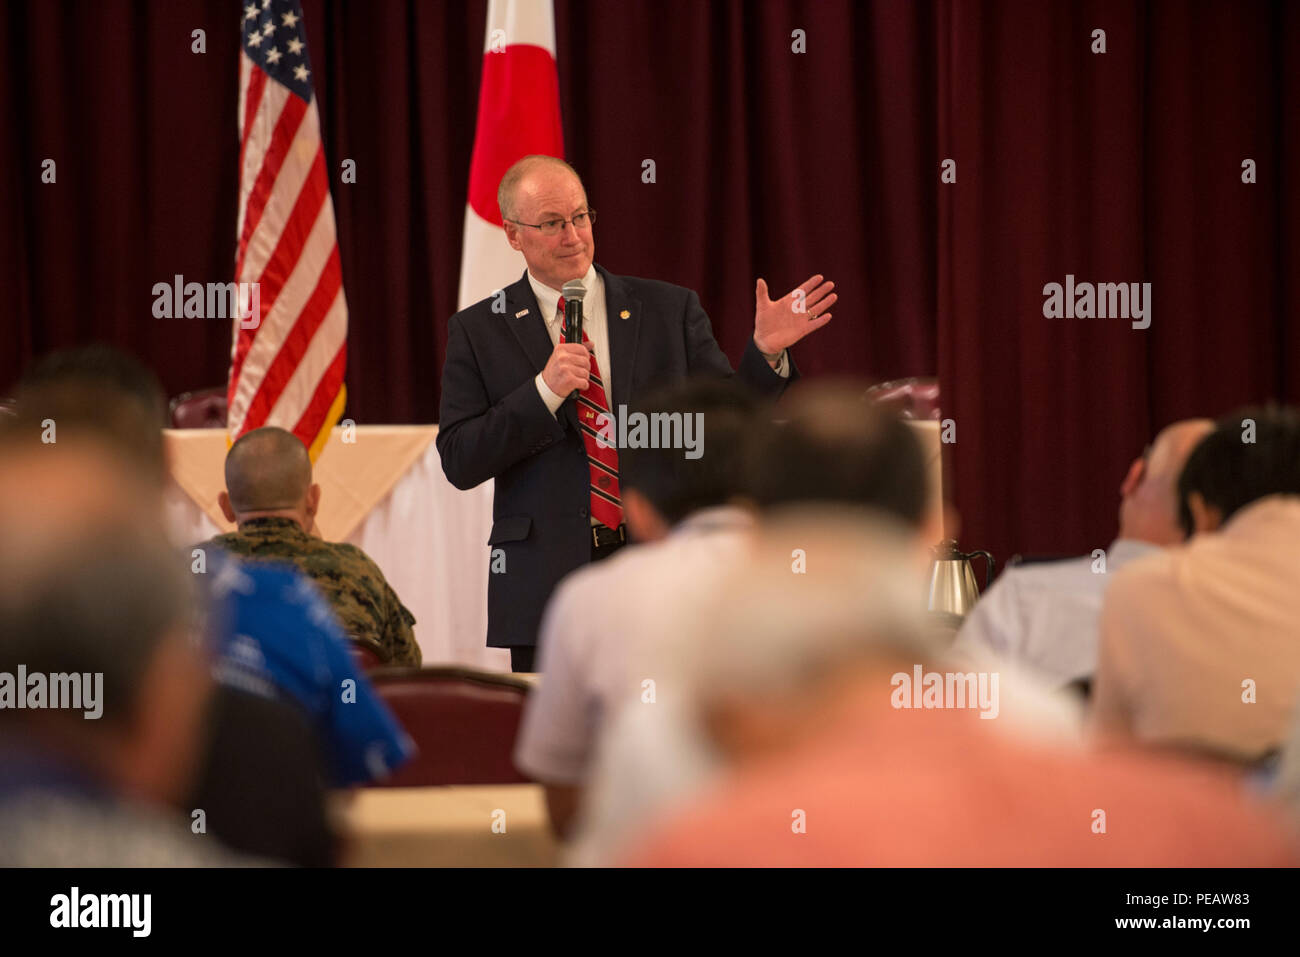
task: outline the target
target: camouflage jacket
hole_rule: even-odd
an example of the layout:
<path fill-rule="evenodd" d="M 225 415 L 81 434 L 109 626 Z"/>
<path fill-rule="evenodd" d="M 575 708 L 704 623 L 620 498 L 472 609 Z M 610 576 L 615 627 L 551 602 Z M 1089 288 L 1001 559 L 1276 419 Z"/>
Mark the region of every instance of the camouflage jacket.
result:
<path fill-rule="evenodd" d="M 362 550 L 350 544 L 329 542 L 307 535 L 296 521 L 287 518 L 267 517 L 252 519 L 242 524 L 237 532 L 217 536 L 205 543 L 246 559 L 290 561 L 312 579 L 333 607 L 345 632 L 350 638 L 371 646 L 390 664 L 419 666 L 422 655 L 411 630 L 416 620 L 388 584 L 381 570 Z"/>

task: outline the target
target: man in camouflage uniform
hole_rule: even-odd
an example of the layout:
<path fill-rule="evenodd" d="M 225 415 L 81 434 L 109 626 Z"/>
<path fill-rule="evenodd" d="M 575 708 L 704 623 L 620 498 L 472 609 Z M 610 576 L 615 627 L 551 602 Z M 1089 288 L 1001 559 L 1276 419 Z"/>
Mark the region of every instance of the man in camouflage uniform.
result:
<path fill-rule="evenodd" d="M 227 519 L 237 524 L 237 532 L 220 535 L 206 543 L 243 558 L 290 561 L 313 580 L 333 607 L 348 637 L 373 649 L 387 664 L 419 666 L 422 656 L 411 629 L 416 620 L 388 584 L 381 570 L 362 550 L 350 544 L 328 542 L 309 534 L 320 503 L 320 486 L 312 482 L 311 461 L 303 443 L 290 432 L 273 426 L 247 432 L 231 447 L 225 462 L 226 489 L 218 500 Z"/>

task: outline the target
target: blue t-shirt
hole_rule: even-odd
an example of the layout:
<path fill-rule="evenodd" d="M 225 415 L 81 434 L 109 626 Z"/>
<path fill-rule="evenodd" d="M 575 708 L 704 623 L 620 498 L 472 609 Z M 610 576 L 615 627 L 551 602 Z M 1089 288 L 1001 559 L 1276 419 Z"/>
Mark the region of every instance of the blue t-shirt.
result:
<path fill-rule="evenodd" d="M 311 581 L 291 565 L 265 562 L 242 562 L 214 548 L 205 549 L 206 574 L 196 575 L 208 594 L 212 619 L 207 630 L 213 641 L 213 675 L 218 682 L 270 698 L 287 697 L 300 705 L 326 749 L 334 786 L 364 783 L 384 777 L 415 754 L 416 746 L 356 666 L 335 614 Z"/>

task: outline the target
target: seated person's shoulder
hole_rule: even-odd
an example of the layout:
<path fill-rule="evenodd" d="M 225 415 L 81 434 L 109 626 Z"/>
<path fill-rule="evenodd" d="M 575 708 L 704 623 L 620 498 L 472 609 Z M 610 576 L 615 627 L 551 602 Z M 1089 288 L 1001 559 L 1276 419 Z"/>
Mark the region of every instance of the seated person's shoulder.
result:
<path fill-rule="evenodd" d="M 241 537 L 238 532 L 230 532 L 217 535 L 209 539 L 194 544 L 191 548 L 200 550 L 217 549 L 233 554 L 239 554 L 242 548 L 246 547 L 248 541 Z"/>
<path fill-rule="evenodd" d="M 1116 594 L 1138 597 L 1146 589 L 1172 583 L 1177 573 L 1177 567 L 1183 559 L 1183 548 L 1176 547 L 1158 550 L 1138 557 L 1109 574 L 1108 595 Z"/>
<path fill-rule="evenodd" d="M 325 552 L 332 557 L 342 566 L 358 572 L 364 572 L 372 575 L 382 580 L 384 576 L 378 565 L 360 548 L 349 543 L 337 542 L 325 542 Z"/>

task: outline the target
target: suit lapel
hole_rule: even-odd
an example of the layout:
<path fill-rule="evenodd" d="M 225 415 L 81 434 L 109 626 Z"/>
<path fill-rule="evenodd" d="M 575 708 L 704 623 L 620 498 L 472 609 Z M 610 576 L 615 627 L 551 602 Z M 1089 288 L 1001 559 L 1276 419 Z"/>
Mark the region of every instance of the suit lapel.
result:
<path fill-rule="evenodd" d="M 641 301 L 633 298 L 622 281 L 601 267 L 596 266 L 605 283 L 606 319 L 610 356 L 613 393 L 610 397 L 611 412 L 617 416 L 620 405 L 630 405 L 633 385 L 633 377 L 640 322 Z"/>
<path fill-rule="evenodd" d="M 506 297 L 506 314 L 504 319 L 537 372 L 543 369 L 552 351 L 552 347 L 543 317 L 525 271 L 523 278 L 505 289 Z"/>
<path fill-rule="evenodd" d="M 505 289 L 507 311 L 505 320 L 532 364 L 535 372 L 542 372 L 554 348 L 539 306 L 525 270 L 524 277 Z M 566 400 L 558 411 L 558 418 L 569 423 L 573 431 L 580 431 L 574 402 Z"/>

